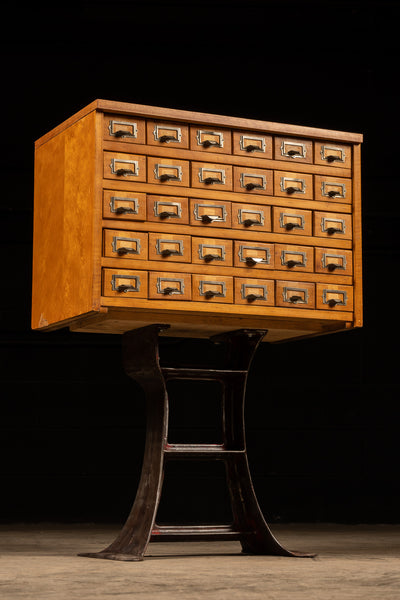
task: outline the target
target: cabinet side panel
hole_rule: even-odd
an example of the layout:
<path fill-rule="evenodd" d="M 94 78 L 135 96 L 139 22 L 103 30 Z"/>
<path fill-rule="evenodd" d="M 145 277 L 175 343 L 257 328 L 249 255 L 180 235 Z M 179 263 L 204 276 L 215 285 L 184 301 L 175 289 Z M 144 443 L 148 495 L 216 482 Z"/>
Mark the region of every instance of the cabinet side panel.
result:
<path fill-rule="evenodd" d="M 32 312 L 32 329 L 42 328 L 92 311 L 95 301 L 93 297 L 93 229 L 94 225 L 93 214 L 95 156 L 95 113 L 91 113 L 60 134 L 38 148 L 35 157 L 35 189 L 33 267 Z"/>
<path fill-rule="evenodd" d="M 363 311 L 362 258 L 362 218 L 361 195 L 361 144 L 353 145 L 353 168 L 353 202 L 354 206 L 353 227 L 353 243 L 354 265 L 354 327 L 362 327 L 363 323 Z"/>

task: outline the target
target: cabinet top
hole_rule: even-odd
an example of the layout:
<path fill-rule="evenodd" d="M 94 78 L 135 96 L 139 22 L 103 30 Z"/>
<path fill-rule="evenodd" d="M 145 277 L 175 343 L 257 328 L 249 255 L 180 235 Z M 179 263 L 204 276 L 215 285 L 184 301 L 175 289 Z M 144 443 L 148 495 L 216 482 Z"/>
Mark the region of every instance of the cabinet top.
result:
<path fill-rule="evenodd" d="M 305 126 L 287 124 L 221 115 L 174 109 L 99 99 L 92 102 L 37 140 L 34 146 L 38 147 L 92 111 L 107 112 L 124 115 L 133 115 L 165 120 L 182 121 L 193 124 L 197 123 L 241 129 L 273 133 L 333 140 L 344 142 L 359 143 L 363 142 L 363 134 L 357 133 L 345 132 Z"/>

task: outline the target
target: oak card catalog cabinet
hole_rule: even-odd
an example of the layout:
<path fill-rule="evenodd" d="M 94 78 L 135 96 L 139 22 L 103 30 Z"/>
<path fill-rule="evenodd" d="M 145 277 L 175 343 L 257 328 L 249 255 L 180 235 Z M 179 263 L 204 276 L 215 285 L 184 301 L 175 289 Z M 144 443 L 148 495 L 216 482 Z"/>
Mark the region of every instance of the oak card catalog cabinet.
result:
<path fill-rule="evenodd" d="M 335 131 L 102 100 L 96 100 L 36 141 L 32 328 L 51 329 L 68 326 L 75 331 L 119 333 L 156 323 L 170 323 L 169 335 L 203 337 L 243 328 L 268 329 L 267 342 L 354 328 L 362 325 L 360 157 L 361 134 Z"/>

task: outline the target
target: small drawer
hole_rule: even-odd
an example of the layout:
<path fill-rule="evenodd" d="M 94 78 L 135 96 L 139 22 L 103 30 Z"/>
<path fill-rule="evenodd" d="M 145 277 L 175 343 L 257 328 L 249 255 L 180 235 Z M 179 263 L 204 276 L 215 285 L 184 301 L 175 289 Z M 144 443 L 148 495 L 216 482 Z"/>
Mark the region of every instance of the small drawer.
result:
<path fill-rule="evenodd" d="M 272 159 L 273 154 L 272 149 L 273 145 L 272 140 L 272 136 L 268 135 L 260 134 L 253 132 L 235 131 L 233 133 L 233 154 L 258 158 Z"/>
<path fill-rule="evenodd" d="M 109 219 L 131 220 L 142 221 L 146 220 L 146 193 L 127 192 L 112 190 L 103 190 L 103 217 Z"/>
<path fill-rule="evenodd" d="M 320 201 L 331 201 L 345 203 L 351 203 L 352 199 L 352 180 L 348 178 L 340 178 L 323 175 L 314 175 L 314 183 L 315 187 L 314 194 L 315 200 Z"/>
<path fill-rule="evenodd" d="M 191 275 L 186 273 L 161 272 L 149 272 L 149 299 L 178 300 L 191 300 Z"/>
<path fill-rule="evenodd" d="M 202 150 L 214 153 L 230 154 L 232 146 L 231 139 L 231 132 L 229 129 L 225 129 L 190 126 L 190 150 Z"/>
<path fill-rule="evenodd" d="M 301 199 L 313 199 L 313 177 L 311 174 L 287 172 L 288 171 L 274 171 L 274 195 Z"/>
<path fill-rule="evenodd" d="M 228 165 L 210 163 L 192 162 L 191 165 L 191 177 L 192 187 L 197 188 L 209 189 L 223 191 L 228 191 L 232 190 L 232 166 Z"/>
<path fill-rule="evenodd" d="M 320 165 L 328 165 L 334 167 L 351 169 L 352 163 L 352 149 L 351 145 L 343 144 L 337 144 L 334 142 L 315 142 L 315 150 L 314 163 Z"/>
<path fill-rule="evenodd" d="M 122 269 L 107 269 L 103 269 L 103 276 L 102 287 L 104 296 L 108 296 L 126 298 L 147 298 L 148 292 L 148 275 L 147 271 L 143 271 Z"/>
<path fill-rule="evenodd" d="M 157 222 L 183 224 L 187 224 L 189 219 L 188 212 L 188 198 L 184 198 L 177 196 L 168 196 L 148 195 L 147 200 L 147 220 L 153 222 Z"/>
<path fill-rule="evenodd" d="M 140 118 L 132 117 L 127 117 L 123 115 L 117 115 L 105 114 L 103 124 L 103 136 L 104 140 L 120 141 L 126 143 L 146 144 L 146 135 L 145 120 Z"/>
<path fill-rule="evenodd" d="M 291 271 L 313 272 L 314 268 L 314 254 L 313 247 L 305 246 L 275 244 L 275 269 Z"/>
<path fill-rule="evenodd" d="M 192 297 L 194 301 L 216 302 L 229 303 L 233 303 L 233 277 L 219 276 L 192 274 Z"/>
<path fill-rule="evenodd" d="M 232 266 L 232 240 L 197 237 L 192 237 L 192 263 L 197 264 L 211 264 L 214 266 Z"/>
<path fill-rule="evenodd" d="M 206 200 L 190 199 L 190 224 L 192 225 L 214 227 L 220 227 L 231 228 L 231 204 L 228 202 L 208 201 Z"/>
<path fill-rule="evenodd" d="M 103 232 L 103 255 L 106 257 L 121 258 L 133 260 L 147 260 L 148 254 L 148 244 L 147 233 L 126 231 L 122 230 L 115 230 L 105 229 Z"/>
<path fill-rule="evenodd" d="M 315 283 L 288 281 L 277 280 L 276 283 L 276 305 L 282 307 L 307 308 L 315 308 Z"/>
<path fill-rule="evenodd" d="M 141 155 L 137 155 L 126 153 L 118 153 L 105 151 L 104 154 L 104 177 L 106 178 L 126 181 L 145 182 L 146 180 L 146 157 Z"/>
<path fill-rule="evenodd" d="M 234 267 L 251 268 L 260 268 L 269 269 L 274 268 L 274 244 L 270 244 L 261 242 L 247 242 L 236 240 L 234 242 Z"/>
<path fill-rule="evenodd" d="M 352 261 L 352 250 L 333 249 L 331 248 L 315 247 L 315 271 L 318 273 L 328 273 L 342 275 L 347 275 L 351 276 L 353 272 Z"/>
<path fill-rule="evenodd" d="M 276 160 L 288 161 L 311 164 L 313 161 L 313 141 L 306 139 L 300 139 L 287 137 L 275 137 L 274 144 L 274 156 Z"/>
<path fill-rule="evenodd" d="M 256 169 L 245 167 L 235 167 L 233 169 L 233 191 L 248 194 L 254 194 L 273 195 L 273 171 L 264 169 Z"/>
<path fill-rule="evenodd" d="M 147 180 L 150 183 L 154 183 L 168 186 L 189 186 L 189 162 L 187 161 L 169 158 L 153 157 L 148 157 L 147 160 L 148 175 Z"/>
<path fill-rule="evenodd" d="M 353 287 L 351 286 L 328 284 L 317 284 L 316 289 L 316 309 L 353 311 Z"/>
<path fill-rule="evenodd" d="M 242 304 L 254 306 L 260 305 L 267 306 L 274 306 L 274 280 L 242 278 L 236 277 L 234 282 L 235 304 Z"/>
<path fill-rule="evenodd" d="M 191 258 L 191 236 L 187 235 L 160 233 L 155 233 L 149 232 L 149 260 L 163 260 L 167 262 L 190 262 Z"/>
<path fill-rule="evenodd" d="M 273 207 L 273 231 L 276 233 L 282 233 L 294 235 L 312 236 L 312 211 L 300 209 L 280 207 Z"/>
<path fill-rule="evenodd" d="M 254 204 L 246 204 L 232 203 L 232 228 L 237 229 L 241 229 L 251 231 L 258 231 L 271 232 L 271 208 L 268 206 L 262 206 Z"/>
<path fill-rule="evenodd" d="M 189 144 L 189 129 L 187 125 L 180 123 L 169 122 L 147 121 L 147 145 L 158 146 L 188 148 Z"/>
<path fill-rule="evenodd" d="M 333 213 L 314 211 L 314 235 L 320 237 L 325 237 L 343 239 L 352 239 L 352 218 L 350 214 L 337 213 Z"/>

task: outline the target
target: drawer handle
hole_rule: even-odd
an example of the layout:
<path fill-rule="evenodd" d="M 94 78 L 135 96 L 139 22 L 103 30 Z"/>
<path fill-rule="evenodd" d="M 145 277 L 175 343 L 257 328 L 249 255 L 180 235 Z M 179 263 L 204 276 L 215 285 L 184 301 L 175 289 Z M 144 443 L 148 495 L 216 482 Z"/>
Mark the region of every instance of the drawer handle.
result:
<path fill-rule="evenodd" d="M 250 256 L 246 257 L 245 261 L 247 265 L 252 266 L 261 263 L 265 262 L 265 260 L 260 257 L 253 257 Z"/>
<path fill-rule="evenodd" d="M 299 301 L 303 301 L 303 297 L 299 295 L 293 295 L 288 298 L 289 302 L 293 303 L 297 303 Z"/>
<path fill-rule="evenodd" d="M 245 150 L 248 152 L 258 151 L 262 151 L 262 150 L 259 145 L 249 144 L 245 146 L 244 149 Z"/>
<path fill-rule="evenodd" d="M 123 284 L 119 285 L 115 288 L 117 292 L 123 292 L 125 293 L 129 291 L 137 291 L 137 287 L 130 285 Z"/>
<path fill-rule="evenodd" d="M 247 295 L 246 294 L 245 299 L 249 302 L 253 302 L 258 299 L 265 299 L 265 297 L 263 294 L 257 295 L 253 293 L 251 293 Z"/>
<path fill-rule="evenodd" d="M 135 137 L 134 135 L 129 133 L 128 131 L 124 130 L 118 130 L 111 133 L 116 137 Z"/>
<path fill-rule="evenodd" d="M 121 256 L 129 253 L 136 254 L 138 253 L 137 249 L 128 247 L 119 247 L 117 250 L 117 254 Z"/>
<path fill-rule="evenodd" d="M 222 147 L 220 142 L 211 140 L 205 140 L 200 144 L 204 147 L 207 148 L 211 146 Z"/>
<path fill-rule="evenodd" d="M 298 261 L 291 259 L 285 263 L 287 267 L 292 268 L 298 265 L 300 266 L 304 266 L 304 264 L 302 261 Z"/>
<path fill-rule="evenodd" d="M 217 183 L 221 183 L 221 179 L 220 178 L 212 177 L 206 177 L 203 181 L 203 183 L 210 184 Z"/>
<path fill-rule="evenodd" d="M 302 188 L 290 186 L 286 188 L 285 187 L 285 191 L 289 194 L 298 193 L 303 191 Z"/>
<path fill-rule="evenodd" d="M 160 175 L 159 176 L 159 180 L 163 182 L 163 181 L 176 180 L 180 181 L 180 177 L 176 175 L 173 175 L 165 173 Z"/>
<path fill-rule="evenodd" d="M 328 263 L 326 266 L 327 269 L 331 272 L 338 268 L 344 269 L 342 268 L 344 267 L 340 265 L 335 263 Z"/>
<path fill-rule="evenodd" d="M 204 292 L 204 296 L 207 298 L 211 298 L 217 296 L 223 296 L 224 298 L 225 294 L 223 292 L 219 292 L 212 290 L 208 290 Z"/>
<path fill-rule="evenodd" d="M 293 157 L 295 156 L 302 157 L 304 156 L 296 150 L 289 150 L 287 153 L 288 156 Z"/>
<path fill-rule="evenodd" d="M 209 253 L 201 257 L 207 262 L 209 262 L 213 260 L 223 260 L 220 255 L 216 254 L 213 254 Z"/>
<path fill-rule="evenodd" d="M 261 221 L 259 220 L 247 218 L 243 221 L 243 225 L 246 227 L 249 227 L 253 225 L 262 225 Z"/>
<path fill-rule="evenodd" d="M 182 253 L 180 250 L 164 249 L 160 252 L 161 256 L 165 256 L 165 257 L 173 255 L 182 255 Z"/>
<path fill-rule="evenodd" d="M 295 228 L 298 228 L 303 229 L 303 226 L 300 224 L 291 222 L 287 222 L 284 226 L 286 230 L 290 231 L 291 230 Z"/>
<path fill-rule="evenodd" d="M 246 189 L 250 191 L 254 189 L 264 189 L 264 186 L 261 184 L 257 184 L 249 182 L 245 186 Z"/>
<path fill-rule="evenodd" d="M 136 213 L 132 208 L 128 207 L 121 206 L 117 208 L 113 211 L 117 214 L 121 214 L 130 213 L 136 214 Z"/>
<path fill-rule="evenodd" d="M 158 142 L 165 143 L 169 141 L 178 141 L 176 136 L 170 135 L 163 135 L 158 138 Z"/>
<path fill-rule="evenodd" d="M 339 191 L 335 190 L 331 190 L 326 194 L 330 197 L 334 197 L 339 196 L 341 195 Z"/>
<path fill-rule="evenodd" d="M 131 169 L 124 168 L 120 168 L 115 171 L 115 174 L 119 176 L 122 175 L 135 175 L 135 171 L 134 171 Z"/>
<path fill-rule="evenodd" d="M 157 215 L 162 219 L 165 219 L 171 217 L 176 217 L 178 216 L 176 212 L 170 211 L 163 211 Z"/>
<path fill-rule="evenodd" d="M 162 289 L 162 293 L 165 295 L 169 295 L 175 292 L 176 293 L 181 293 L 181 291 L 179 288 L 175 287 L 166 287 Z"/>
<path fill-rule="evenodd" d="M 343 304 L 343 302 L 339 300 L 335 299 L 331 298 L 333 299 L 328 300 L 327 303 L 330 307 L 333 307 L 337 305 L 338 304 Z"/>
<path fill-rule="evenodd" d="M 340 157 L 336 155 L 326 155 L 325 158 L 329 163 L 336 161 L 343 162 L 343 159 Z"/>
<path fill-rule="evenodd" d="M 330 235 L 331 235 L 335 233 L 343 233 L 343 230 L 340 228 L 335 227 L 331 226 L 332 227 L 328 227 L 325 231 Z"/>
<path fill-rule="evenodd" d="M 204 223 L 210 223 L 220 219 L 219 218 L 217 215 L 209 215 L 205 214 L 201 216 L 201 221 Z"/>

